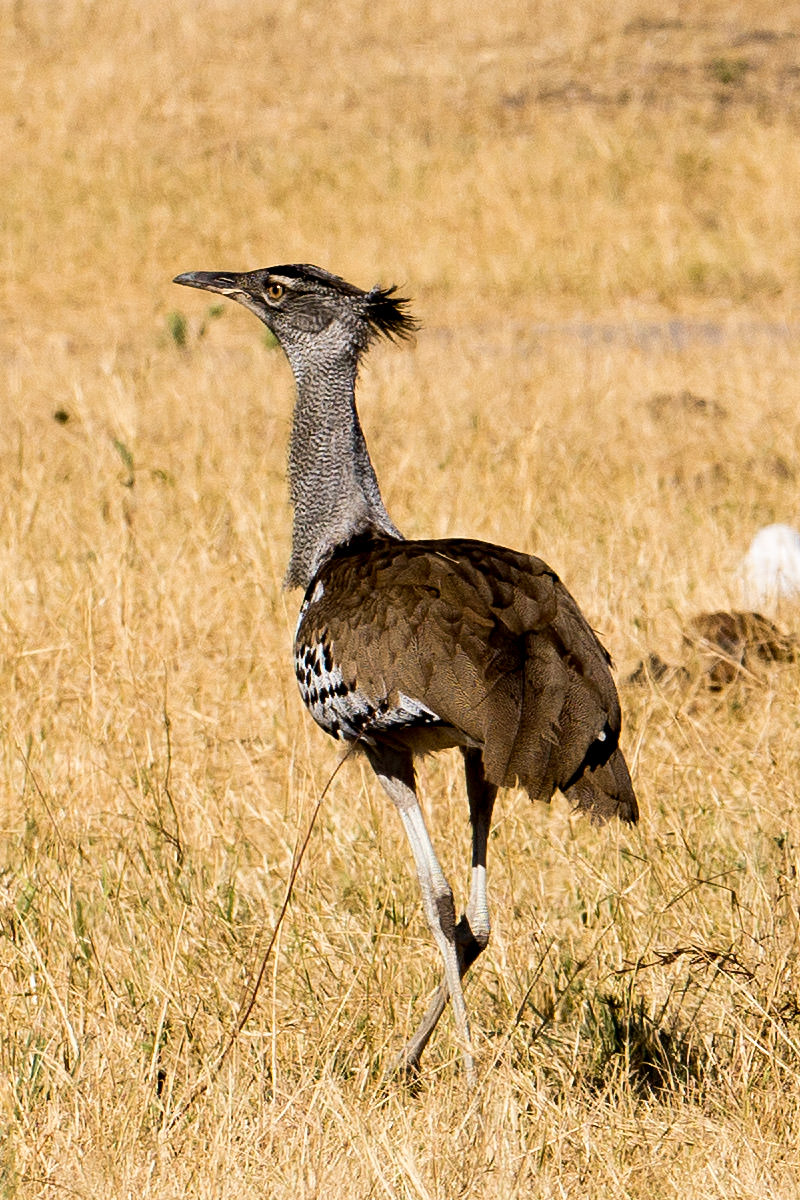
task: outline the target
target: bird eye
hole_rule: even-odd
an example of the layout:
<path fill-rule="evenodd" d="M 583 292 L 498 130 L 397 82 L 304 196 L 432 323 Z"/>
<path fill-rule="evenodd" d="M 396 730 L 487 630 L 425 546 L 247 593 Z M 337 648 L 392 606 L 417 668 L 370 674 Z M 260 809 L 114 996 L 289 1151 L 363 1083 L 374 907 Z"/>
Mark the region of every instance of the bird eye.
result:
<path fill-rule="evenodd" d="M 276 283 L 271 283 L 266 291 L 267 298 L 274 302 L 279 301 L 283 296 L 285 292 L 285 288 L 282 284 Z"/>

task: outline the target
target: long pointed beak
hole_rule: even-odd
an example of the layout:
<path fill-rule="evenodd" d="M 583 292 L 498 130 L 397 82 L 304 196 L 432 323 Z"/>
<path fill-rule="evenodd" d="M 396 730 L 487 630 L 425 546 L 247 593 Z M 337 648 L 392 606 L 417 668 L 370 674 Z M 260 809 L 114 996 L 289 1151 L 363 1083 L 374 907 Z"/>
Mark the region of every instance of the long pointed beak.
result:
<path fill-rule="evenodd" d="M 234 296 L 241 293 L 243 289 L 240 276 L 234 273 L 226 272 L 186 272 L 174 278 L 173 282 L 179 284 L 218 293 L 223 295 Z"/>

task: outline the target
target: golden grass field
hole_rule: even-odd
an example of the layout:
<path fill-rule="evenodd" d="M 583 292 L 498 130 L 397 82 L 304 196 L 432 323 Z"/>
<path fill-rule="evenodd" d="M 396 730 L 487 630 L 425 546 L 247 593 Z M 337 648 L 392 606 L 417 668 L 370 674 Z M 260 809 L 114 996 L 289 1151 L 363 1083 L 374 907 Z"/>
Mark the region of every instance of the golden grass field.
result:
<path fill-rule="evenodd" d="M 774 666 L 723 691 L 623 681 L 651 650 L 677 662 L 684 624 L 696 612 L 740 603 L 736 566 L 759 525 L 800 519 L 800 4 L 625 0 L 615 5 L 414 0 L 407 5 L 236 0 L 171 5 L 148 0 L 0 0 L 2 516 L 0 523 L 0 1195 L 7 1197 L 450 1200 L 460 1197 L 787 1200 L 800 1194 L 800 665 Z M 489 868 L 494 936 L 467 989 L 482 1082 L 467 1096 L 450 1018 L 436 1030 L 416 1093 L 383 1079 L 392 1056 L 418 1020 L 439 972 L 401 826 L 362 762 L 346 761 L 325 795 L 269 958 L 294 854 L 341 754 L 301 709 L 289 653 L 300 596 L 281 591 L 291 526 L 283 471 L 293 392 L 288 366 L 249 314 L 171 285 L 179 270 L 248 268 L 309 260 L 364 286 L 398 282 L 424 325 L 413 346 L 376 348 L 361 376 L 360 408 L 388 508 L 408 535 L 471 534 L 539 553 L 558 570 L 615 656 L 642 824 L 603 830 L 508 791 L 498 805 Z M 442 754 L 419 771 L 433 835 L 459 898 L 467 885 L 468 831 L 459 757 Z M 233 1038 L 262 963 L 265 971 L 245 1027 Z M 783 608 L 780 625 L 800 633 L 800 612 Z"/>

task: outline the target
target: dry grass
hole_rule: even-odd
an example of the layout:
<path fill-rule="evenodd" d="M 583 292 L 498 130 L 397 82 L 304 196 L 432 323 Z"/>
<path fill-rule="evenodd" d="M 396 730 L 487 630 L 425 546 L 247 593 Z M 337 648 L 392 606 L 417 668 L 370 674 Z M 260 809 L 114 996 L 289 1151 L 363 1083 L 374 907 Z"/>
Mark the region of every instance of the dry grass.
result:
<path fill-rule="evenodd" d="M 407 5 L 223 2 L 183 5 L 5 0 L 0 5 L 3 188 L 0 467 L 5 484 L 0 543 L 2 850 L 0 910 L 0 1194 L 11 1197 L 525 1197 L 790 1198 L 800 1171 L 800 985 L 798 981 L 800 667 L 782 665 L 724 693 L 624 686 L 625 733 L 644 813 L 638 831 L 598 830 L 506 793 L 492 841 L 493 942 L 468 990 L 482 1073 L 482 1119 L 464 1095 L 450 1022 L 437 1031 L 418 1094 L 380 1085 L 383 1069 L 419 1015 L 437 970 L 399 825 L 357 761 L 344 765 L 325 799 L 250 1020 L 214 1076 L 280 910 L 293 853 L 338 755 L 300 709 L 288 656 L 298 597 L 280 592 L 290 528 L 282 474 L 292 386 L 286 365 L 241 310 L 218 312 L 169 284 L 178 270 L 313 260 L 361 283 L 403 282 L 425 324 L 415 348 L 378 350 L 362 377 L 362 411 L 390 511 L 409 534 L 471 533 L 541 552 L 566 578 L 626 672 L 651 649 L 675 658 L 687 616 L 736 601 L 735 565 L 758 524 L 798 518 L 800 212 L 800 9 L 788 4 L 577 5 L 500 3 L 473 12 L 452 0 Z M 447 867 L 463 895 L 468 837 L 457 760 L 443 756 L 422 769 L 427 808 Z"/>

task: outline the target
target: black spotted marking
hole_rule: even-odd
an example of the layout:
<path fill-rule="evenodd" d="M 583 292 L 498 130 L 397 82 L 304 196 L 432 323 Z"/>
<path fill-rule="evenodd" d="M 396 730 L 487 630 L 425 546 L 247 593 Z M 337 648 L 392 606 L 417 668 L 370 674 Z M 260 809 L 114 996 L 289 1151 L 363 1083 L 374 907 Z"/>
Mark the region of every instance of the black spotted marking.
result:
<path fill-rule="evenodd" d="M 370 696 L 360 688 L 356 678 L 345 679 L 336 661 L 336 650 L 325 629 L 318 631 L 315 642 L 298 642 L 295 647 L 295 673 L 303 701 L 316 722 L 331 735 L 346 740 L 369 739 L 370 735 L 397 729 L 439 723 L 439 717 L 421 702 L 400 693 L 392 696 Z"/>

